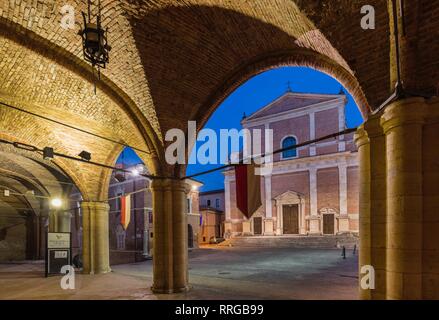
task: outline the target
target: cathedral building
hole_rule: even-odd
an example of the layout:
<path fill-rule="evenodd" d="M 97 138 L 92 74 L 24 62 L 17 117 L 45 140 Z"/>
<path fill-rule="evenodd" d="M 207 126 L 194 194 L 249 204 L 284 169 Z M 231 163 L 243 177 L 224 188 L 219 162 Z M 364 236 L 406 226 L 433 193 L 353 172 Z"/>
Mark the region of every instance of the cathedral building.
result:
<path fill-rule="evenodd" d="M 349 134 L 283 152 L 273 156 L 273 169 L 271 173 L 261 177 L 261 193 L 262 205 L 250 219 L 245 218 L 236 205 L 236 188 L 234 170 L 225 170 L 225 236 L 258 235 L 274 236 L 289 235 L 333 235 L 345 233 L 358 233 L 359 204 L 358 155 L 353 139 L 353 135 Z M 299 144 L 338 132 L 345 129 L 345 107 L 348 99 L 342 91 L 338 94 L 318 94 L 298 93 L 288 90 L 285 94 L 248 117 L 243 118 L 241 125 L 251 131 L 255 129 L 273 129 L 273 150 Z"/>

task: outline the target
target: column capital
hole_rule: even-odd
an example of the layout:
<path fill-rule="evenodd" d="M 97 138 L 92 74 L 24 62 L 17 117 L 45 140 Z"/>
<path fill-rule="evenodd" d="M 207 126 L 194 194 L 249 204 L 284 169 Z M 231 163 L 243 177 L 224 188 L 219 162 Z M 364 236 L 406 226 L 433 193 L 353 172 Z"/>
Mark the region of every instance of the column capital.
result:
<path fill-rule="evenodd" d="M 378 114 L 368 116 L 370 117 L 365 121 L 364 125 L 364 129 L 367 133 L 368 138 L 371 139 L 385 135 L 384 134 L 383 129 L 380 122 L 381 120 L 382 114 L 380 113 Z"/>
<path fill-rule="evenodd" d="M 109 210 L 110 207 L 108 202 L 106 201 L 82 201 L 81 204 L 81 208 L 86 208 L 92 210 Z"/>
<path fill-rule="evenodd" d="M 151 190 L 156 191 L 171 191 L 169 190 L 177 191 L 177 190 L 181 191 L 186 192 L 187 188 L 187 183 L 185 180 L 175 179 L 153 179 L 151 182 L 150 186 Z"/>
<path fill-rule="evenodd" d="M 354 135 L 354 141 L 358 148 L 362 147 L 364 145 L 369 144 L 369 140 L 368 135 L 364 127 L 364 124 L 360 125 Z"/>
<path fill-rule="evenodd" d="M 425 120 L 426 111 L 426 99 L 417 97 L 415 98 L 410 98 L 393 102 L 386 108 L 381 118 L 381 125 L 383 129 L 385 134 L 386 134 L 391 130 L 396 127 L 411 124 L 423 124 Z"/>

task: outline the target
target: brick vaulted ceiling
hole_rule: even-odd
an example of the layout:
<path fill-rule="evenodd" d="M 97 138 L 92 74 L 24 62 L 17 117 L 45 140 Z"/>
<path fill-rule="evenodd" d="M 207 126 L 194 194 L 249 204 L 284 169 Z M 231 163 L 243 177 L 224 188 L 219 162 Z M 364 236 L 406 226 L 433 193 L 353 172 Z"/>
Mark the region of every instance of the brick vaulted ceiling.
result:
<path fill-rule="evenodd" d="M 103 25 L 109 28 L 110 63 L 99 86 L 98 95 L 94 96 L 90 76 L 90 70 L 82 60 L 81 40 L 77 33 L 82 23 L 80 12 L 86 8 L 86 0 L 55 1 L 51 0 L 0 0 L 0 94 L 3 100 L 18 102 L 25 108 L 37 108 L 40 112 L 89 129 L 132 145 L 160 153 L 164 134 L 170 128 L 185 128 L 187 120 L 198 120 L 201 126 L 222 100 L 249 77 L 271 68 L 286 65 L 301 65 L 316 68 L 335 76 L 352 93 L 365 116 L 387 98 L 391 90 L 391 70 L 388 5 L 386 0 L 187 0 L 102 0 Z M 435 90 L 439 79 L 439 71 L 431 52 L 438 52 L 437 36 L 438 24 L 430 15 L 439 16 L 438 1 L 417 0 L 410 2 L 408 9 L 413 9 L 408 20 L 409 31 L 416 27 L 418 59 L 424 89 Z M 98 149 L 97 160 L 114 162 L 114 147 L 103 143 L 96 147 L 96 142 L 75 136 L 66 143 L 66 136 L 43 123 L 38 123 L 38 127 L 52 135 L 53 143 L 68 154 L 89 148 Z M 360 9 L 364 4 L 373 5 L 376 11 L 376 30 L 362 30 Z M 75 7 L 76 30 L 63 30 L 60 25 L 61 16 L 60 9 L 65 3 Z M 17 137 L 27 141 L 36 133 L 27 127 Z M 17 135 L 15 127 L 9 127 L 5 134 Z M 20 121 L 15 114 L 13 120 Z"/>

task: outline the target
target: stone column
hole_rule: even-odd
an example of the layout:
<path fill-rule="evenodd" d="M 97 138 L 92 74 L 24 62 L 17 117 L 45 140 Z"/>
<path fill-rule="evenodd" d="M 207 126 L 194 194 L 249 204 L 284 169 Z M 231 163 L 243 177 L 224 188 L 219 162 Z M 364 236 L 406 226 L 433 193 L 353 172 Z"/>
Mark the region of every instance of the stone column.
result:
<path fill-rule="evenodd" d="M 360 297 L 363 299 L 381 299 L 385 298 L 386 286 L 386 159 L 385 140 L 383 131 L 380 125 L 380 115 L 372 116 L 360 127 L 355 136 L 355 141 L 358 147 L 360 167 L 359 168 L 360 179 L 359 228 L 360 241 L 359 256 L 359 269 L 364 266 L 369 265 L 373 267 L 375 271 L 375 289 L 371 290 L 365 290 L 360 287 Z M 360 282 L 362 276 L 360 273 Z"/>
<path fill-rule="evenodd" d="M 345 103 L 339 105 L 338 109 L 338 113 L 339 131 L 341 131 L 345 130 L 346 126 L 345 121 Z M 338 138 L 338 150 L 339 152 L 343 152 L 346 151 L 346 146 L 345 137 L 344 135 L 340 135 Z"/>
<path fill-rule="evenodd" d="M 344 159 L 343 162 L 338 165 L 339 177 L 339 200 L 340 216 L 338 217 L 339 223 L 339 227 L 338 232 L 349 232 L 349 221 L 347 209 L 347 165 Z"/>
<path fill-rule="evenodd" d="M 225 212 L 224 233 L 224 237 L 229 238 L 232 234 L 231 212 L 231 204 L 230 183 L 230 177 L 226 172 L 224 179 L 225 199 Z"/>
<path fill-rule="evenodd" d="M 71 214 L 69 211 L 65 211 L 61 210 L 55 215 L 57 215 L 56 224 L 56 232 L 71 232 Z"/>
<path fill-rule="evenodd" d="M 423 258 L 422 262 L 423 278 L 423 299 L 439 299 L 439 231 L 439 190 L 438 186 L 439 178 L 439 167 L 438 163 L 439 155 L 439 148 L 437 147 L 439 134 L 439 97 L 435 97 L 427 102 L 428 106 L 426 122 L 424 126 L 423 135 Z"/>
<path fill-rule="evenodd" d="M 359 236 L 360 240 L 359 247 L 359 275 L 360 273 L 359 281 L 360 299 L 371 299 L 371 294 L 370 290 L 361 290 L 361 275 L 360 271 L 362 266 L 371 264 L 370 223 L 370 146 L 366 131 L 364 129 L 364 124 L 358 128 L 358 129 L 355 135 L 355 142 L 358 148 L 359 166 Z"/>
<path fill-rule="evenodd" d="M 58 224 L 57 219 L 58 221 L 58 214 L 56 210 L 52 209 L 50 209 L 49 214 L 49 222 L 48 231 L 51 232 L 56 232 L 57 230 Z"/>
<path fill-rule="evenodd" d="M 153 228 L 154 232 L 153 241 L 153 284 L 152 291 L 158 293 L 173 293 L 186 291 L 188 288 L 188 277 L 187 218 L 185 212 L 185 201 L 186 197 L 185 193 L 186 185 L 184 181 L 168 179 L 152 180 L 151 186 L 153 201 Z"/>
<path fill-rule="evenodd" d="M 272 211 L 272 195 L 271 186 L 272 178 L 271 174 L 264 176 L 265 194 L 265 209 L 264 230 L 264 235 L 274 235 L 274 227 Z"/>
<path fill-rule="evenodd" d="M 370 239 L 371 257 L 370 264 L 374 267 L 375 273 L 375 289 L 371 291 L 371 299 L 385 299 L 386 285 L 386 239 L 387 235 L 386 208 L 386 150 L 384 133 L 380 124 L 380 115 L 371 115 L 368 120 L 364 125 L 369 140 L 370 154 L 370 158 L 369 162 L 370 168 L 370 196 L 369 200 L 370 212 Z"/>
<path fill-rule="evenodd" d="M 82 221 L 82 244 L 83 266 L 83 272 L 91 274 L 100 273 L 106 273 L 111 271 L 110 267 L 109 258 L 109 205 L 105 202 L 90 202 L 84 201 L 81 203 Z"/>
<path fill-rule="evenodd" d="M 310 140 L 314 140 L 315 138 L 315 113 L 313 112 L 312 111 L 309 115 L 310 123 L 309 128 L 310 126 Z M 309 147 L 309 155 L 311 156 L 315 156 L 316 154 L 316 146 L 315 144 L 311 144 Z"/>
<path fill-rule="evenodd" d="M 313 167 L 310 167 L 309 171 L 310 191 L 310 205 L 309 228 L 309 234 L 320 234 L 320 219 L 318 215 L 317 200 L 317 168 Z"/>
<path fill-rule="evenodd" d="M 422 295 L 423 223 L 423 168 L 422 164 L 423 142 L 423 127 L 425 111 L 425 103 L 423 98 L 411 98 L 395 102 L 388 106 L 383 115 L 381 121 L 386 136 L 387 170 L 387 281 L 386 299 L 422 299 Z M 435 147 L 431 144 L 430 149 Z"/>

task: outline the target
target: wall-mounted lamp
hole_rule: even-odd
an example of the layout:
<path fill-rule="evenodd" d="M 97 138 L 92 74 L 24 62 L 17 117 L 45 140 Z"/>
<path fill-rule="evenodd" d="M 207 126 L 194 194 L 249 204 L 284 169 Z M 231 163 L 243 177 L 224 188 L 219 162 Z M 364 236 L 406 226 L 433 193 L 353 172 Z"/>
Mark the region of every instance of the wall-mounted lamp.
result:
<path fill-rule="evenodd" d="M 90 153 L 86 151 L 81 151 L 81 152 L 78 156 L 84 160 L 89 161 L 91 160 L 91 153 Z"/>
<path fill-rule="evenodd" d="M 43 150 L 43 159 L 46 160 L 50 160 L 54 158 L 54 149 L 50 147 L 45 147 Z"/>
<path fill-rule="evenodd" d="M 59 198 L 55 198 L 51 199 L 50 203 L 53 208 L 60 208 L 62 205 L 62 200 Z"/>

